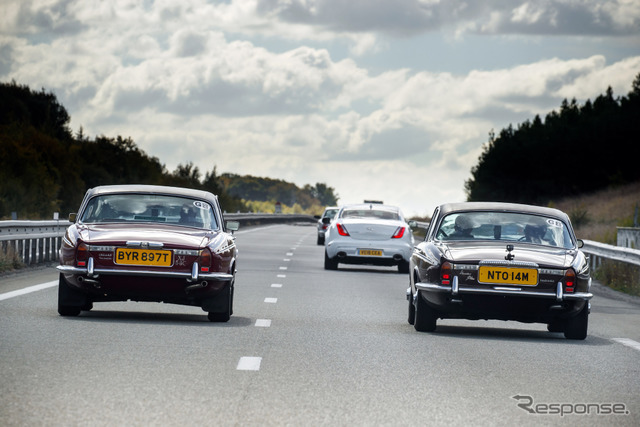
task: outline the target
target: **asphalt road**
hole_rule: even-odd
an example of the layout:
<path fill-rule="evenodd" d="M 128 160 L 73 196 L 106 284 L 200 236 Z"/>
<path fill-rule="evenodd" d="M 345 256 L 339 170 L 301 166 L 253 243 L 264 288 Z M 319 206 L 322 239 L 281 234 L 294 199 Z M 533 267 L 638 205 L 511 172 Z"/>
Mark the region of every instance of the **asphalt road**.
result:
<path fill-rule="evenodd" d="M 545 325 L 492 321 L 439 321 L 436 333 L 418 333 L 406 322 L 408 278 L 394 268 L 353 266 L 333 271 L 323 270 L 323 248 L 317 245 L 314 225 L 276 225 L 238 231 L 236 240 L 240 250 L 234 314 L 227 324 L 213 324 L 199 308 L 152 303 L 102 303 L 76 318 L 63 318 L 57 315 L 57 272 L 53 267 L 0 277 L 0 422 L 3 426 L 226 425 L 609 425 L 640 425 L 640 302 L 597 287 L 586 341 L 570 341 L 546 331 Z M 41 283 L 45 289 L 20 294 Z"/>

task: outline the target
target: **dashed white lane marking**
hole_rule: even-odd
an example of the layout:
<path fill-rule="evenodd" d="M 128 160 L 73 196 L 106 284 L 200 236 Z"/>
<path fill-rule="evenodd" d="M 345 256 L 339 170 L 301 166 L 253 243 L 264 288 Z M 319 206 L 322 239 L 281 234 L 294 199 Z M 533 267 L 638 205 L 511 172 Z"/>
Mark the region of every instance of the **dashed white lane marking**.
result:
<path fill-rule="evenodd" d="M 265 298 L 264 301 L 266 303 L 277 303 L 278 298 Z"/>
<path fill-rule="evenodd" d="M 286 252 L 286 256 L 293 256 L 293 253 L 292 252 L 288 252 L 287 254 Z"/>
<path fill-rule="evenodd" d="M 286 278 L 286 275 L 282 274 L 278 274 L 277 277 L 280 278 Z"/>
<path fill-rule="evenodd" d="M 637 342 L 633 340 L 626 338 L 613 338 L 612 340 L 619 343 L 634 349 L 638 351 L 640 351 L 640 343 Z"/>
<path fill-rule="evenodd" d="M 258 327 L 270 327 L 271 325 L 271 319 L 257 319 L 255 323 L 255 326 Z"/>
<path fill-rule="evenodd" d="M 260 368 L 262 357 L 240 357 L 237 367 L 237 370 L 243 370 L 256 371 L 260 370 Z"/>
<path fill-rule="evenodd" d="M 285 266 L 280 266 L 279 269 L 282 270 L 287 270 L 287 267 Z"/>
<path fill-rule="evenodd" d="M 271 283 L 271 287 L 274 288 L 280 288 L 284 285 L 280 284 L 273 283 L 272 285 Z"/>
<path fill-rule="evenodd" d="M 13 291 L 1 294 L 0 295 L 0 301 L 27 294 L 58 285 L 59 281 L 55 279 L 55 281 L 48 282 Z"/>
<path fill-rule="evenodd" d="M 291 260 L 287 258 L 283 259 L 284 262 L 290 262 Z"/>

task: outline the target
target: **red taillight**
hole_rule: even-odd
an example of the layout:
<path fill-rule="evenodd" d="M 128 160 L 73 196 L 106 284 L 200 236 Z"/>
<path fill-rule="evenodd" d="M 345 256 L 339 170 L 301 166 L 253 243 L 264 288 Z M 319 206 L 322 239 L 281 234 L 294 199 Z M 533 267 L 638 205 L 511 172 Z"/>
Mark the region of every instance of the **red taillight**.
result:
<path fill-rule="evenodd" d="M 397 228 L 392 238 L 396 239 L 397 238 L 402 238 L 404 234 L 406 227 L 401 226 Z"/>
<path fill-rule="evenodd" d="M 209 272 L 212 262 L 212 256 L 211 251 L 207 248 L 200 252 L 199 263 L 201 272 Z"/>
<path fill-rule="evenodd" d="M 84 242 L 80 242 L 76 250 L 76 258 L 77 266 L 82 267 L 86 266 L 86 263 L 89 257 L 88 251 L 88 247 Z"/>
<path fill-rule="evenodd" d="M 336 226 L 338 233 L 342 236 L 350 236 L 348 232 L 345 227 L 341 224 L 337 223 Z"/>
<path fill-rule="evenodd" d="M 452 267 L 451 263 L 447 262 L 444 262 L 441 267 L 441 284 L 444 285 L 450 285 L 451 283 L 451 273 Z"/>
<path fill-rule="evenodd" d="M 576 280 L 576 276 L 575 271 L 571 268 L 565 272 L 564 280 L 565 288 L 565 292 L 570 293 L 574 292 Z"/>

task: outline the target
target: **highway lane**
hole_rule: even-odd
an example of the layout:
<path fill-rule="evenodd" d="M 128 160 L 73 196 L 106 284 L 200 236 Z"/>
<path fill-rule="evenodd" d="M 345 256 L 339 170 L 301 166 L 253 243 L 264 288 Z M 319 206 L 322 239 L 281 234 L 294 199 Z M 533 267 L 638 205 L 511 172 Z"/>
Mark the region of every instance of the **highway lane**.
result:
<path fill-rule="evenodd" d="M 596 289 L 588 339 L 579 342 L 565 340 L 561 334 L 548 333 L 544 325 L 491 321 L 440 321 L 436 333 L 419 334 L 406 321 L 407 305 L 405 295 L 408 279 L 392 268 L 353 266 L 327 272 L 323 268 L 323 248 L 315 244 L 315 226 L 278 225 L 242 230 L 236 235 L 240 253 L 234 315 L 228 324 L 211 324 L 199 308 L 150 303 L 103 303 L 77 318 L 61 318 L 56 313 L 56 286 L 0 301 L 0 415 L 3 425 L 172 425 L 201 423 L 207 425 L 414 425 L 418 424 L 537 425 L 541 424 L 598 425 L 640 425 L 640 350 L 632 345 L 640 342 L 640 305 L 633 300 L 622 300 L 615 294 Z M 0 278 L 0 294 L 55 280 L 57 273 L 52 268 Z M 548 414 L 556 409 L 583 413 L 588 403 L 591 415 Z M 596 415 L 594 411 L 611 412 L 615 402 L 624 415 Z"/>

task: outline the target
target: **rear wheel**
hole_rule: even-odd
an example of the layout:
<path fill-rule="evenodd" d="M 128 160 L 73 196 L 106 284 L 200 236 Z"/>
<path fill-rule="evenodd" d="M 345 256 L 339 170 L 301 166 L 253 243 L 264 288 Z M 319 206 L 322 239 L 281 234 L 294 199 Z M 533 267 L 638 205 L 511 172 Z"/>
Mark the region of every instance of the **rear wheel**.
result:
<path fill-rule="evenodd" d="M 579 340 L 583 340 L 587 337 L 588 322 L 589 308 L 589 304 L 590 303 L 586 302 L 582 310 L 575 316 L 571 318 L 567 319 L 564 331 L 565 338 L 570 339 Z"/>
<path fill-rule="evenodd" d="M 413 325 L 415 321 L 415 308 L 412 295 L 408 295 L 408 324 Z"/>
<path fill-rule="evenodd" d="M 226 304 L 224 310 L 219 312 L 208 312 L 207 315 L 209 321 L 214 322 L 228 322 L 233 312 L 234 282 L 233 284 L 233 280 L 229 287 L 224 291 L 224 295 L 221 297 L 226 300 Z"/>
<path fill-rule="evenodd" d="M 415 306 L 414 327 L 417 331 L 424 332 L 431 332 L 436 329 L 437 315 L 436 311 L 429 306 L 423 299 L 419 292 L 415 300 Z"/>
<path fill-rule="evenodd" d="M 317 240 L 317 245 L 324 245 L 324 236 L 322 236 L 318 235 Z"/>
<path fill-rule="evenodd" d="M 564 332 L 565 327 L 563 322 L 558 320 L 557 320 L 550 322 L 547 326 L 548 331 L 551 332 Z"/>
<path fill-rule="evenodd" d="M 336 258 L 330 258 L 325 250 L 324 268 L 327 270 L 337 270 L 338 266 L 338 262 Z"/>
<path fill-rule="evenodd" d="M 398 272 L 401 274 L 408 274 L 409 272 L 409 262 L 404 260 L 403 260 L 399 262 L 398 267 Z"/>
<path fill-rule="evenodd" d="M 78 316 L 84 307 L 91 303 L 87 301 L 86 296 L 82 293 L 71 288 L 70 286 L 64 278 L 62 272 L 59 276 L 58 299 L 58 313 L 62 316 Z"/>

